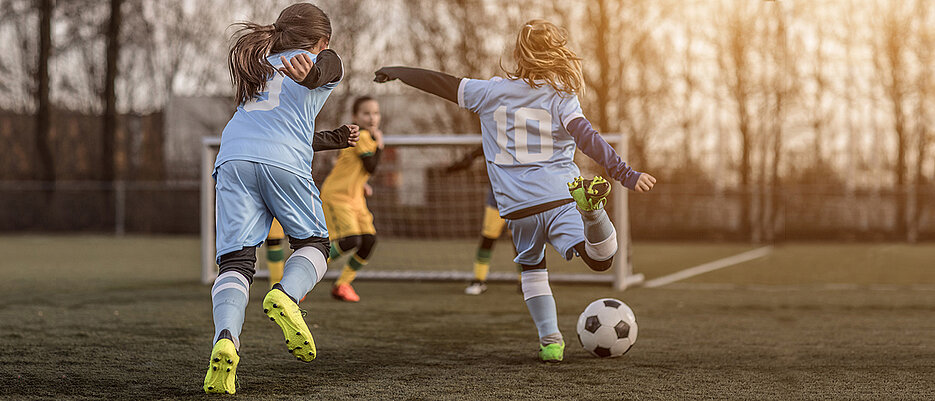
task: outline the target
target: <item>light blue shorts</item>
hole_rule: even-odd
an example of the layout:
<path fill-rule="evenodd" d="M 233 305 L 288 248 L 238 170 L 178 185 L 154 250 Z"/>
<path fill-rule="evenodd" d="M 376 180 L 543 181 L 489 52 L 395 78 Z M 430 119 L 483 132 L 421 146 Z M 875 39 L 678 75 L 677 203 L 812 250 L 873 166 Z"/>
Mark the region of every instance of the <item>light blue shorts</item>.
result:
<path fill-rule="evenodd" d="M 549 244 L 561 254 L 566 260 L 570 260 L 575 254 L 573 247 L 585 240 L 583 221 L 573 202 L 537 214 L 514 220 L 507 220 L 518 255 L 514 260 L 517 263 L 525 265 L 535 265 L 542 261 L 545 255 L 545 244 Z"/>
<path fill-rule="evenodd" d="M 328 237 L 319 191 L 311 180 L 298 176 L 286 170 L 256 162 L 234 160 L 223 163 L 216 168 L 216 257 L 251 246 L 258 246 L 267 238 L 273 217 L 278 218 L 286 235 L 296 239 L 305 239 L 311 237 Z"/>

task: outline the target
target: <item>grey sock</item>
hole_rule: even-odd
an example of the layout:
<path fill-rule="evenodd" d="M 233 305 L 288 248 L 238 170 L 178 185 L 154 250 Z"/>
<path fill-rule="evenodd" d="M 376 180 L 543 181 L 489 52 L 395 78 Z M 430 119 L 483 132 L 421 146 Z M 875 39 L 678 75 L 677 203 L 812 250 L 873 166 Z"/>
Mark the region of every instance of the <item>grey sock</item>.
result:
<path fill-rule="evenodd" d="M 540 338 L 540 342 L 542 345 L 555 344 L 560 344 L 563 342 L 563 338 L 560 332 L 556 332 L 542 337 Z"/>
<path fill-rule="evenodd" d="M 585 236 L 590 243 L 594 244 L 599 243 L 611 236 L 614 231 L 614 227 L 605 210 L 601 209 L 590 211 L 578 210 L 581 214 L 584 225 Z"/>

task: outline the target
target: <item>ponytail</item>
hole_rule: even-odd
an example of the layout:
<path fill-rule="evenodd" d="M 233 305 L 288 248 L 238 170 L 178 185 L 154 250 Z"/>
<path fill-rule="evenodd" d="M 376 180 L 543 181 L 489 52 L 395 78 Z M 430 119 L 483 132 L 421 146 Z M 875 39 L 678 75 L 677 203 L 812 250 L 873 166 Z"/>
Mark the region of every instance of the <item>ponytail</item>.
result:
<path fill-rule="evenodd" d="M 236 99 L 240 105 L 257 97 L 264 87 L 266 83 L 276 71 L 272 65 L 266 60 L 274 44 L 281 38 L 282 32 L 277 30 L 275 25 L 261 25 L 249 22 L 234 24 L 240 26 L 234 35 L 239 37 L 231 48 L 229 55 L 229 64 L 232 81 L 236 89 Z"/>
<path fill-rule="evenodd" d="M 232 37 L 234 43 L 229 52 L 229 63 L 231 79 L 236 91 L 235 99 L 241 104 L 256 98 L 263 90 L 268 80 L 277 72 L 267 59 L 268 55 L 289 50 L 312 50 L 321 40 L 330 41 L 331 33 L 330 18 L 317 6 L 307 3 L 298 3 L 290 6 L 282 11 L 274 24 L 262 25 L 251 22 L 234 23 L 238 28 Z"/>

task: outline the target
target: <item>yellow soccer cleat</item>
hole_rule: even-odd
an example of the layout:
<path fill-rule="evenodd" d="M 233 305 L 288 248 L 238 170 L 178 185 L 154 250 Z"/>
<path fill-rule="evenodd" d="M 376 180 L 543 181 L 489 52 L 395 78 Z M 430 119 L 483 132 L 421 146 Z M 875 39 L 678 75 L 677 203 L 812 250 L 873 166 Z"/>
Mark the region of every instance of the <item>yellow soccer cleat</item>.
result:
<path fill-rule="evenodd" d="M 289 352 L 301 361 L 310 362 L 315 359 L 317 351 L 311 334 L 303 317 L 303 313 L 295 302 L 283 291 L 278 283 L 266 296 L 263 302 L 264 313 L 282 329 Z"/>
<path fill-rule="evenodd" d="M 203 388 L 206 393 L 217 393 L 234 394 L 236 391 L 236 368 L 240 359 L 232 339 L 222 337 L 215 344 L 212 350 L 210 363 L 204 381 L 204 386 Z"/>

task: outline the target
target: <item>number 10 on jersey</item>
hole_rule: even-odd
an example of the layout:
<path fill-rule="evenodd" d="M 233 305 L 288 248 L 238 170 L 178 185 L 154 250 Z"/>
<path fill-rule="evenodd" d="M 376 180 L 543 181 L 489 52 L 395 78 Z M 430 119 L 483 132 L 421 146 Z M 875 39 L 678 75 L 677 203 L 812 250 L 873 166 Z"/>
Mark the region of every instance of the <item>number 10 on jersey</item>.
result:
<path fill-rule="evenodd" d="M 494 113 L 494 119 L 497 125 L 497 142 L 500 152 L 495 156 L 494 163 L 501 165 L 523 164 L 539 162 L 548 160 L 553 156 L 552 116 L 548 111 L 540 108 L 529 108 L 523 107 L 516 109 L 513 115 L 513 138 L 508 138 L 508 110 L 506 106 L 500 106 Z M 539 152 L 530 152 L 528 127 L 533 121 L 538 124 Z M 511 139 L 514 143 L 515 154 L 510 153 L 508 146 Z"/>

